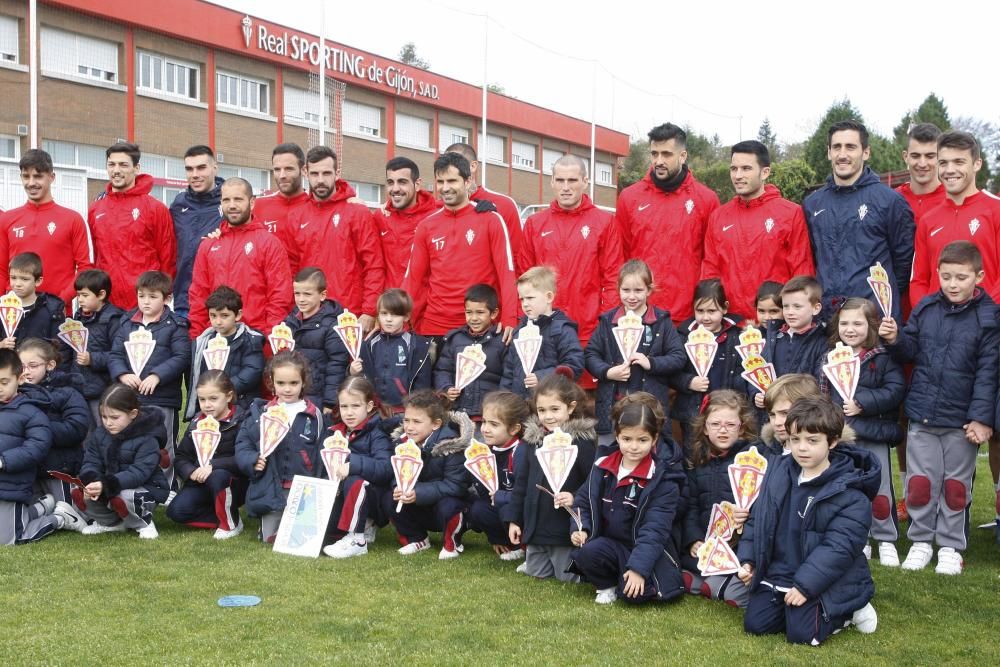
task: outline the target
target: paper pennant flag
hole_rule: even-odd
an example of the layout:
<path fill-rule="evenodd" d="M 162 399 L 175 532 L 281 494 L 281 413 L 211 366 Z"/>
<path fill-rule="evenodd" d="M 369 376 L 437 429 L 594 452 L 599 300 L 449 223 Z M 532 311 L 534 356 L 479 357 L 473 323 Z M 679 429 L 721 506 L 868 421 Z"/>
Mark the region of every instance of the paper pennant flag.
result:
<path fill-rule="evenodd" d="M 76 477 L 61 471 L 49 470 L 48 474 L 55 479 L 68 483 L 81 489 L 85 489 L 86 485 L 83 481 Z"/>
<path fill-rule="evenodd" d="M 526 376 L 532 373 L 539 354 L 542 342 L 542 337 L 539 329 L 534 322 L 528 321 L 519 331 L 517 336 L 514 340 L 514 345 L 523 369 Z"/>
<path fill-rule="evenodd" d="M 632 355 L 636 353 L 641 342 L 644 331 L 644 326 L 641 319 L 637 314 L 631 312 L 618 319 L 617 325 L 611 329 L 624 363 L 628 362 Z"/>
<path fill-rule="evenodd" d="M 869 270 L 870 275 L 867 281 L 873 292 L 876 300 L 885 317 L 892 317 L 893 294 L 893 290 L 889 280 L 887 270 L 878 262 L 873 266 Z"/>
<path fill-rule="evenodd" d="M 288 413 L 282 405 L 276 404 L 269 407 L 260 418 L 260 456 L 265 459 L 273 452 L 288 433 L 290 426 L 290 421 Z"/>
<path fill-rule="evenodd" d="M 840 395 L 844 402 L 852 401 L 858 385 L 860 373 L 860 359 L 850 347 L 841 342 L 837 342 L 836 347 L 827 354 L 827 363 L 822 366 L 823 373 Z"/>
<path fill-rule="evenodd" d="M 773 383 L 776 378 L 776 372 L 772 363 L 766 362 L 760 355 L 752 355 L 743 361 L 742 365 L 745 370 L 741 375 L 745 380 L 761 392 L 766 392 L 767 388 Z"/>
<path fill-rule="evenodd" d="M 204 360 L 206 365 L 209 370 L 224 370 L 230 354 L 230 347 L 228 342 L 225 337 L 217 334 L 209 340 L 202 354 Z"/>
<path fill-rule="evenodd" d="M 739 345 L 735 347 L 744 362 L 749 356 L 762 356 L 762 352 L 765 345 L 765 340 L 761 331 L 752 325 L 748 325 L 744 331 L 739 336 Z"/>
<path fill-rule="evenodd" d="M 725 501 L 713 504 L 706 534 L 706 540 L 714 536 L 727 541 L 732 538 L 735 531 L 735 526 L 734 513 L 737 507 L 733 504 Z"/>
<path fill-rule="evenodd" d="M 731 487 L 737 509 L 746 510 L 750 508 L 759 495 L 768 465 L 767 459 L 753 446 L 748 451 L 738 453 L 734 458 L 734 463 L 729 466 L 728 471 Z"/>
<path fill-rule="evenodd" d="M 192 438 L 199 465 L 203 467 L 209 464 L 214 456 L 221 438 L 219 422 L 209 414 L 198 421 L 192 433 Z"/>
<path fill-rule="evenodd" d="M 688 356 L 698 376 L 707 378 L 718 349 L 718 345 L 713 334 L 700 324 L 699 327 L 689 334 L 685 347 Z"/>
<path fill-rule="evenodd" d="M 87 351 L 87 346 L 89 338 L 89 330 L 78 320 L 67 318 L 58 328 L 58 337 L 77 354 L 81 354 Z"/>
<path fill-rule="evenodd" d="M 268 338 L 273 355 L 285 350 L 292 351 L 295 347 L 295 343 L 291 329 L 284 323 L 279 323 L 273 327 L 271 333 Z"/>
<path fill-rule="evenodd" d="M 456 355 L 456 370 L 455 389 L 462 390 L 476 380 L 486 369 L 486 355 L 480 343 L 467 346 Z"/>
<path fill-rule="evenodd" d="M 397 487 L 403 493 L 408 493 L 414 489 L 423 467 L 423 463 L 420 448 L 411 442 L 403 442 L 395 448 L 395 454 L 390 458 Z M 402 510 L 403 502 L 399 501 L 396 507 L 396 514 Z"/>
<path fill-rule="evenodd" d="M 325 439 L 320 453 L 329 478 L 330 480 L 337 479 L 336 470 L 348 460 L 350 453 L 348 440 L 341 431 L 336 431 L 333 435 Z"/>
<path fill-rule="evenodd" d="M 471 443 L 465 450 L 465 459 L 464 466 L 473 476 L 479 482 L 488 490 L 491 495 L 498 490 L 498 475 L 496 458 L 489 446 L 473 438 Z"/>
<path fill-rule="evenodd" d="M 740 566 L 738 559 L 726 540 L 711 536 L 698 550 L 698 567 L 703 577 L 736 573 Z"/>
<path fill-rule="evenodd" d="M 578 453 L 578 447 L 573 444 L 571 436 L 557 427 L 553 432 L 544 437 L 542 446 L 536 450 L 536 456 L 553 493 L 559 493 L 566 481 L 576 460 Z"/>
<path fill-rule="evenodd" d="M 348 310 L 346 310 L 337 317 L 338 323 L 334 328 L 336 332 L 344 344 L 353 360 L 359 359 L 363 340 L 363 329 L 356 316 Z"/>
<path fill-rule="evenodd" d="M 23 301 L 12 291 L 0 297 L 0 320 L 7 338 L 12 337 L 24 314 Z"/>
<path fill-rule="evenodd" d="M 130 333 L 128 339 L 124 344 L 131 369 L 136 376 L 141 376 L 143 370 L 151 357 L 156 344 L 151 332 L 143 327 Z"/>

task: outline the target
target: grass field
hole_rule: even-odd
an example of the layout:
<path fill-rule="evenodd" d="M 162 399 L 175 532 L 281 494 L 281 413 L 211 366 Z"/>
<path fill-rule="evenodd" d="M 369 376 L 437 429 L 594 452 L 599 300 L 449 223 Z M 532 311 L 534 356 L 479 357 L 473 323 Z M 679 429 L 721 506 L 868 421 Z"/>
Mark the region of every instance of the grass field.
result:
<path fill-rule="evenodd" d="M 515 564 L 497 560 L 481 535 L 468 535 L 465 555 L 454 561 L 438 562 L 436 548 L 405 559 L 397 554 L 394 531 L 384 528 L 368 556 L 345 561 L 313 560 L 275 554 L 255 540 L 253 519 L 240 537 L 219 544 L 208 531 L 189 530 L 173 524 L 158 510 L 159 540 L 147 542 L 130 533 L 88 537 L 62 532 L 34 545 L 0 549 L 0 650 L 6 664 L 311 664 L 326 663 L 434 665 L 594 664 L 647 665 L 791 664 L 880 665 L 997 664 L 1000 630 L 1000 551 L 991 532 L 974 529 L 963 575 L 954 579 L 933 574 L 933 566 L 918 574 L 883 569 L 873 560 L 880 628 L 873 636 L 845 630 L 818 649 L 787 645 L 781 637 L 749 637 L 742 632 L 742 612 L 693 596 L 666 606 L 631 608 L 619 602 L 609 607 L 596 606 L 590 586 L 531 580 L 514 572 Z M 976 488 L 973 523 L 992 518 L 992 490 L 983 482 Z M 257 608 L 218 608 L 217 598 L 231 594 L 254 594 L 264 599 Z M 990 479 L 985 458 L 980 457 L 979 480 Z M 902 557 L 909 543 L 901 539 Z"/>

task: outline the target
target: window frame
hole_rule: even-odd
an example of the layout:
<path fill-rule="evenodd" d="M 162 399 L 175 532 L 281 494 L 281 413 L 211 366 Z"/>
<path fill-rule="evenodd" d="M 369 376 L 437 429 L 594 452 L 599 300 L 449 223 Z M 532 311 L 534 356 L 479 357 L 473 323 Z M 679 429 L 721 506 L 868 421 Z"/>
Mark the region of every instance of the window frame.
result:
<path fill-rule="evenodd" d="M 218 68 L 215 73 L 216 79 L 216 95 L 215 103 L 220 110 L 262 117 L 270 117 L 270 100 L 271 82 L 233 71 Z M 250 107 L 244 104 L 250 85 L 256 86 L 258 91 L 257 99 L 266 105 L 264 109 Z M 224 85 L 223 78 L 235 80 L 235 90 L 229 85 Z M 234 93 L 237 100 L 235 104 L 228 101 L 231 93 Z M 225 88 L 226 101 L 220 99 Z"/>
<path fill-rule="evenodd" d="M 195 63 L 156 52 L 143 49 L 136 49 L 136 91 L 148 93 L 159 96 L 163 96 L 193 103 L 201 102 L 201 67 Z M 194 72 L 194 96 L 179 93 L 166 87 L 168 69 L 171 65 L 176 68 L 184 68 Z M 155 79 L 153 69 L 155 59 L 160 61 L 159 75 L 164 87 L 158 88 L 153 85 L 147 85 L 142 82 L 143 78 L 142 59 L 147 56 L 150 60 L 150 76 Z M 175 85 L 178 80 L 175 73 Z"/>

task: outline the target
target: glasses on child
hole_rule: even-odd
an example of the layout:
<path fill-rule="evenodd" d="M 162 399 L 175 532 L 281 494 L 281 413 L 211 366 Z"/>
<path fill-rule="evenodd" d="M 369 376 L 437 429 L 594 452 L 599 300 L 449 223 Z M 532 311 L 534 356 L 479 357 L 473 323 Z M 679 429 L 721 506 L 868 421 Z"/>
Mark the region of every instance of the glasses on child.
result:
<path fill-rule="evenodd" d="M 717 432 L 726 431 L 730 432 L 736 430 L 739 426 L 739 424 L 734 422 L 727 422 L 713 421 L 706 423 L 706 427 L 710 430 Z"/>
<path fill-rule="evenodd" d="M 29 370 L 34 371 L 46 366 L 46 362 L 31 362 L 23 364 L 24 368 Z"/>

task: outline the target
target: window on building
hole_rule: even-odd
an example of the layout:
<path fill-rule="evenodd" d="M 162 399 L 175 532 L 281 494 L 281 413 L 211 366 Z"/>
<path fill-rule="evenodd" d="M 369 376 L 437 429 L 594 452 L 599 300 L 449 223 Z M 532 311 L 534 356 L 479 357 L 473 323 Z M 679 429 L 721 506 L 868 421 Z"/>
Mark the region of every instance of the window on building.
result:
<path fill-rule="evenodd" d="M 269 84 L 264 81 L 251 78 L 240 74 L 219 71 L 216 75 L 217 79 L 217 102 L 220 106 L 254 113 L 269 114 Z"/>
<path fill-rule="evenodd" d="M 487 133 L 485 143 L 480 142 L 481 148 L 479 152 L 480 159 L 494 163 L 504 164 L 506 161 L 506 140 L 503 136 Z M 482 141 L 482 134 L 480 138 Z"/>
<path fill-rule="evenodd" d="M 0 16 L 0 62 L 15 63 L 19 62 L 18 55 L 19 50 L 18 29 L 18 21 L 16 18 L 7 16 Z"/>
<path fill-rule="evenodd" d="M 422 148 L 431 148 L 431 120 L 400 113 L 396 113 L 396 140 L 397 144 L 412 146 Z"/>
<path fill-rule="evenodd" d="M 117 43 L 43 26 L 41 30 L 41 46 L 42 70 L 109 83 L 118 83 L 118 47 Z"/>
<path fill-rule="evenodd" d="M 150 195 L 160 201 L 165 205 L 169 207 L 173 202 L 177 195 L 184 191 L 184 188 L 180 188 L 161 185 L 154 185 L 151 189 Z"/>
<path fill-rule="evenodd" d="M 345 133 L 358 134 L 373 137 L 381 137 L 381 108 L 346 100 L 343 104 L 343 123 L 342 128 Z"/>
<path fill-rule="evenodd" d="M 542 172 L 547 175 L 552 175 L 553 164 L 564 155 L 564 152 L 560 150 L 548 149 L 543 149 L 542 153 L 543 167 Z"/>
<path fill-rule="evenodd" d="M 537 150 L 537 146 L 529 143 L 517 141 L 513 141 L 511 151 L 511 160 L 512 166 L 532 170 L 536 168 Z"/>
<path fill-rule="evenodd" d="M 184 163 L 182 158 L 164 156 L 152 154 L 142 154 L 140 161 L 142 171 L 156 178 L 163 178 L 179 180 L 186 180 L 186 176 L 184 168 Z"/>
<path fill-rule="evenodd" d="M 468 129 L 451 125 L 439 124 L 439 151 L 442 152 L 446 150 L 448 146 L 458 143 L 468 144 L 470 133 Z"/>
<path fill-rule="evenodd" d="M 18 159 L 18 154 L 19 142 L 17 138 L 12 136 L 0 135 L 0 159 L 5 159 L 14 160 Z"/>
<path fill-rule="evenodd" d="M 137 55 L 137 77 L 138 88 L 192 100 L 199 100 L 199 69 L 197 65 L 154 53 L 139 51 Z"/>
<path fill-rule="evenodd" d="M 596 163 L 595 178 L 595 183 L 599 185 L 612 186 L 613 184 L 613 165 L 609 163 L 597 161 Z"/>
<path fill-rule="evenodd" d="M 255 168 L 218 164 L 218 176 L 224 179 L 232 177 L 241 177 L 248 181 L 251 185 L 255 194 L 258 194 L 269 188 L 270 182 L 270 171 Z"/>
<path fill-rule="evenodd" d="M 379 206 L 381 203 L 381 186 L 377 184 L 357 182 L 348 182 L 357 194 L 357 196 L 370 206 Z"/>
<path fill-rule="evenodd" d="M 286 121 L 307 124 L 313 126 L 318 126 L 321 112 L 320 97 L 318 91 L 311 91 L 284 85 L 284 116 Z M 330 121 L 329 100 L 328 96 L 326 119 L 328 126 Z"/>
<path fill-rule="evenodd" d="M 49 153 L 55 165 L 85 168 L 101 179 L 106 176 L 106 147 L 51 140 L 42 140 L 42 149 Z"/>

